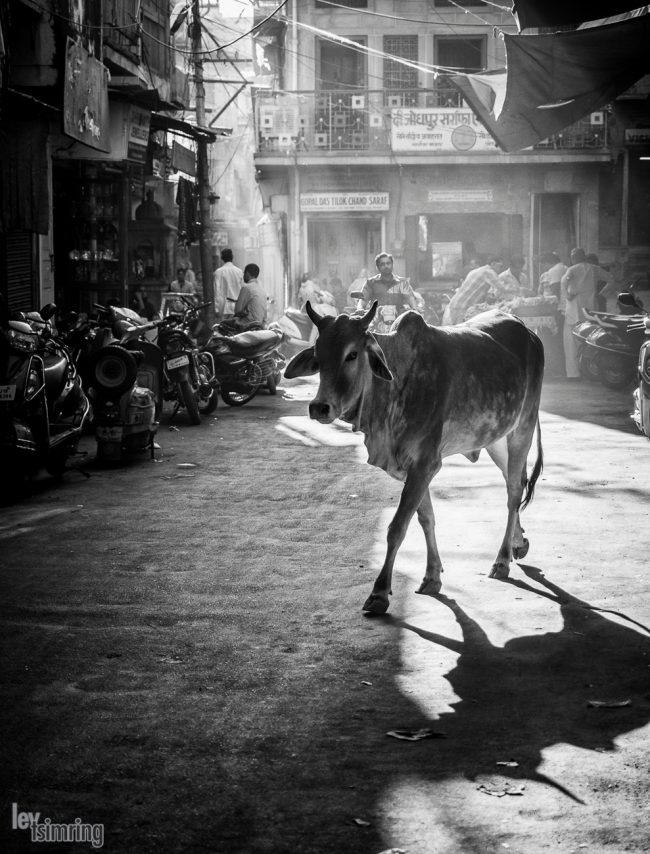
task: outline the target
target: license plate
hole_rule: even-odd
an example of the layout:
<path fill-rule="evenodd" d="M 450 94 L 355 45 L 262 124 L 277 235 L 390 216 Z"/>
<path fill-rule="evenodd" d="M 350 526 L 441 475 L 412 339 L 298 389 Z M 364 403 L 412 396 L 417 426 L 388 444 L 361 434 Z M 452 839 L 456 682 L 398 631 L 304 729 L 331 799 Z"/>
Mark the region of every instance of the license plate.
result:
<path fill-rule="evenodd" d="M 12 401 L 15 399 L 16 389 L 16 384 L 10 385 L 0 385 L 0 402 Z"/>
<path fill-rule="evenodd" d="M 107 426 L 103 425 L 96 425 L 96 438 L 103 441 L 112 441 L 114 442 L 121 441 L 123 436 L 123 429 L 122 425 Z"/>
<path fill-rule="evenodd" d="M 166 360 L 166 369 L 173 369 L 188 365 L 189 363 L 189 357 L 187 355 L 183 355 Z"/>

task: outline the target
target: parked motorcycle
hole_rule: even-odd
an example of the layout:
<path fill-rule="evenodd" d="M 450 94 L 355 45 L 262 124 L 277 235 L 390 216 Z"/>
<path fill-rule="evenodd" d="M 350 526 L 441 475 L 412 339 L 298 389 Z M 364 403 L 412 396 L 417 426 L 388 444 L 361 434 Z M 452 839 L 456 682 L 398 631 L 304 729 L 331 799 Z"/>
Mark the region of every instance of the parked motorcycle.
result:
<path fill-rule="evenodd" d="M 201 352 L 202 356 L 209 355 L 213 358 L 215 376 L 220 386 L 220 394 L 225 403 L 231 406 L 242 406 L 248 402 L 265 386 L 274 395 L 286 361 L 278 349 L 283 339 L 283 333 L 277 329 L 255 330 L 226 335 L 219 331 L 219 327 L 215 327 L 212 335 Z"/>
<path fill-rule="evenodd" d="M 620 294 L 619 299 L 625 305 L 639 313 L 628 317 L 628 329 L 634 333 L 643 332 L 644 340 L 639 349 L 637 369 L 637 385 L 633 393 L 634 409 L 631 415 L 632 419 L 641 433 L 650 439 L 650 317 L 640 301 L 632 294 Z"/>
<path fill-rule="evenodd" d="M 599 380 L 600 376 L 600 362 L 597 349 L 588 345 L 587 340 L 591 334 L 600 328 L 597 317 L 593 316 L 597 313 L 583 309 L 584 313 L 586 317 L 572 328 L 572 335 L 576 338 L 577 344 L 577 360 L 581 376 L 585 379 L 593 381 Z"/>
<path fill-rule="evenodd" d="M 92 404 L 92 422 L 97 444 L 97 460 L 101 462 L 118 462 L 136 452 L 148 450 L 153 458 L 158 421 L 157 393 L 160 384 L 150 380 L 159 373 L 162 360 L 157 347 L 139 337 L 155 327 L 130 311 L 117 307 L 105 308 L 96 304 L 97 319 L 82 315 L 73 318 L 66 333 L 66 339 L 75 355 L 78 368 Z"/>
<path fill-rule="evenodd" d="M 636 374 L 637 356 L 643 337 L 641 331 L 628 330 L 629 315 L 624 315 L 584 311 L 586 319 L 595 325 L 580 342 L 582 370 L 589 371 L 605 385 L 615 389 L 622 389 L 632 384 Z"/>
<path fill-rule="evenodd" d="M 0 309 L 0 466 L 5 482 L 18 480 L 43 468 L 56 478 L 62 475 L 69 457 L 75 453 L 89 410 L 89 402 L 84 392 L 73 360 L 64 343 L 54 332 L 50 321 L 56 311 L 54 304 L 49 304 L 39 312 L 10 316 Z"/>
<path fill-rule="evenodd" d="M 191 424 L 198 425 L 201 420 L 201 414 L 210 414 L 218 405 L 218 390 L 219 384 L 215 374 L 214 358 L 209 351 L 199 349 L 191 334 L 191 327 L 199 316 L 199 312 L 211 303 L 205 303 L 198 305 L 189 305 L 182 314 L 172 313 L 156 323 L 158 331 L 157 343 L 164 356 L 163 398 L 168 401 L 174 401 L 176 405 L 173 415 L 182 407 L 186 409 Z"/>

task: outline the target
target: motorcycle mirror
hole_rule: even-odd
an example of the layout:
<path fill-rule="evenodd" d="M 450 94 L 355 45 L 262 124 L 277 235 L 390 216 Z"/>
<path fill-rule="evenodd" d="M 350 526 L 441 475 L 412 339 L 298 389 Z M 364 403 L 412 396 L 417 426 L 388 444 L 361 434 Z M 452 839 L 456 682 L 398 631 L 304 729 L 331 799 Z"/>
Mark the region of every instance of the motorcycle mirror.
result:
<path fill-rule="evenodd" d="M 634 308 L 639 307 L 637 300 L 634 295 L 628 292 L 623 292 L 618 294 L 617 301 L 623 305 Z"/>
<path fill-rule="evenodd" d="M 42 307 L 39 312 L 43 320 L 47 321 L 55 315 L 56 311 L 56 305 L 53 303 L 48 303 Z"/>

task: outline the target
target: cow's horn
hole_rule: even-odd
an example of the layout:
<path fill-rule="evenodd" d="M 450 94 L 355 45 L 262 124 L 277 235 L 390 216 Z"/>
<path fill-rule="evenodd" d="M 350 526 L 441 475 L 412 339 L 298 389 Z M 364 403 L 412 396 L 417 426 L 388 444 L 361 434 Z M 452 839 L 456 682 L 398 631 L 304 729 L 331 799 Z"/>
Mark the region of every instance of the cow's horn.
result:
<path fill-rule="evenodd" d="M 360 322 L 363 328 L 366 329 L 368 328 L 374 319 L 378 306 L 378 302 L 379 301 L 375 300 L 368 311 L 360 318 Z"/>
<path fill-rule="evenodd" d="M 305 309 L 307 314 L 312 321 L 319 330 L 325 318 L 313 309 L 309 300 L 305 303 Z"/>

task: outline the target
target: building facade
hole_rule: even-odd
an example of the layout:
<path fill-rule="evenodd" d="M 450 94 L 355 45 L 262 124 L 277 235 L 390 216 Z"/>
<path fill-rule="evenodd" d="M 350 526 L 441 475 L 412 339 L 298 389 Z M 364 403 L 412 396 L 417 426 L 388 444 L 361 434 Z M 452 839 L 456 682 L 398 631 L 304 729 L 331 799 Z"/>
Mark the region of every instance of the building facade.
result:
<path fill-rule="evenodd" d="M 136 290 L 146 290 L 154 301 L 174 278 L 176 263 L 187 263 L 189 245 L 197 239 L 195 184 L 197 139 L 213 142 L 218 133 L 201 129 L 176 117 L 188 104 L 188 77 L 176 64 L 168 0 L 105 0 L 101 3 L 80 3 L 73 0 L 8 0 L 0 16 L 4 52 L 0 60 L 2 79 L 0 141 L 0 288 L 11 310 L 30 309 L 52 300 L 62 309 L 91 310 L 93 303 L 116 299 L 129 306 Z"/>
<path fill-rule="evenodd" d="M 257 90 L 255 104 L 257 143 L 255 163 L 265 203 L 286 228 L 290 284 L 286 299 L 294 299 L 296 279 L 306 270 L 321 281 L 337 277 L 347 286 L 363 270 L 374 271 L 374 256 L 382 249 L 394 254 L 396 272 L 409 277 L 423 291 L 447 287 L 459 279 L 466 264 L 491 255 L 524 255 L 533 284 L 538 280 L 540 255 L 553 250 L 567 261 L 571 247 L 582 246 L 611 268 L 619 282 L 648 268 L 650 261 L 648 135 L 647 78 L 614 103 L 531 148 L 510 155 L 500 151 L 449 81 L 451 74 L 503 67 L 506 61 L 500 31 L 517 32 L 511 12 L 491 2 L 356 0 L 293 2 L 289 3 L 285 30 L 275 38 L 276 75 L 270 88 Z M 260 3 L 260 16 L 268 4 Z"/>

